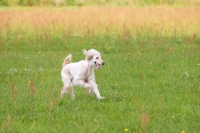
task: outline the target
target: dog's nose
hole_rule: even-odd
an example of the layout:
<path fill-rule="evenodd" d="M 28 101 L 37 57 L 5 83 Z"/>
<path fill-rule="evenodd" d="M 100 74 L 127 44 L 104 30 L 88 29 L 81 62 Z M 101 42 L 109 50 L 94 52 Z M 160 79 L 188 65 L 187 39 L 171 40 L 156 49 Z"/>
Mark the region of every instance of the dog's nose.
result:
<path fill-rule="evenodd" d="M 106 63 L 102 62 L 102 66 L 103 65 Z"/>

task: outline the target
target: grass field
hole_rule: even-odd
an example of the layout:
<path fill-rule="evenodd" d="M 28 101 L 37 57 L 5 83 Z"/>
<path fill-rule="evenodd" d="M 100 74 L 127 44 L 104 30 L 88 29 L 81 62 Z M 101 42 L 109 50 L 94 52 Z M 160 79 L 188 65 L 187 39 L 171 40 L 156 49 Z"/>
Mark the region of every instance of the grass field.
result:
<path fill-rule="evenodd" d="M 139 8 L 123 7 L 102 7 L 62 8 L 5 8 L 0 10 L 0 90 L 0 122 L 1 128 L 0 132 L 5 133 L 41 132 L 60 133 L 71 133 L 75 132 L 88 133 L 94 132 L 117 133 L 127 132 L 138 133 L 198 133 L 200 130 L 200 39 L 199 35 L 200 31 L 200 7 L 170 7 L 160 6 L 158 7 L 143 7 Z M 72 102 L 68 94 L 62 99 L 59 98 L 62 85 L 60 73 L 63 60 L 67 54 L 72 53 L 74 62 L 85 58 L 81 50 L 86 49 L 94 48 L 101 52 L 103 58 L 106 64 L 99 70 L 95 70 L 96 78 L 101 95 L 107 98 L 102 101 L 98 101 L 95 96 L 90 97 L 86 93 L 85 89 L 81 88 L 75 87 L 75 91 L 76 99 Z"/>

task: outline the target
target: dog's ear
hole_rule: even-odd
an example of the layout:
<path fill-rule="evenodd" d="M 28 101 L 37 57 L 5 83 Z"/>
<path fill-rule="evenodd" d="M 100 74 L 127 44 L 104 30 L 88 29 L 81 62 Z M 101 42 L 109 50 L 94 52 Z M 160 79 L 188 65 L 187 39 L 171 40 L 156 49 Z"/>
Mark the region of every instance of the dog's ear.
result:
<path fill-rule="evenodd" d="M 88 53 L 84 48 L 83 53 L 86 57 L 87 56 L 87 52 Z"/>
<path fill-rule="evenodd" d="M 87 60 L 91 60 L 93 58 L 93 54 L 92 53 L 87 51 L 86 51 L 84 48 L 83 53 L 86 57 Z"/>

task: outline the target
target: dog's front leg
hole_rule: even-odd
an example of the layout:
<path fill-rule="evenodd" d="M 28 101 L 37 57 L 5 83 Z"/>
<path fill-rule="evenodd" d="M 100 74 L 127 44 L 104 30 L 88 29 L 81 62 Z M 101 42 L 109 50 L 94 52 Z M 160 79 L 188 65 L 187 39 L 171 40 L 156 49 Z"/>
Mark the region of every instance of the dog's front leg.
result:
<path fill-rule="evenodd" d="M 93 94 L 93 90 L 90 84 L 89 84 L 83 80 L 73 80 L 73 83 L 74 85 L 86 88 L 89 95 L 92 95 Z"/>
<path fill-rule="evenodd" d="M 104 96 L 103 98 L 100 94 L 99 90 L 98 89 L 98 85 L 95 83 L 90 83 L 91 87 L 92 87 L 93 91 L 96 95 L 98 100 L 102 100 L 106 98 Z"/>
<path fill-rule="evenodd" d="M 73 84 L 76 86 L 84 87 L 85 88 L 90 89 L 91 87 L 91 85 L 87 83 L 83 80 L 73 80 Z"/>

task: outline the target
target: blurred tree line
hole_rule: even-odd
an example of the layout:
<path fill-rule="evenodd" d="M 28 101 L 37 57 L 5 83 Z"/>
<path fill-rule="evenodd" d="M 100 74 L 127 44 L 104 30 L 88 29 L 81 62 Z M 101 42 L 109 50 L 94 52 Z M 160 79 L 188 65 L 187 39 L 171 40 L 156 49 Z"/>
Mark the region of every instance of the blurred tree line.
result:
<path fill-rule="evenodd" d="M 200 0 L 0 0 L 0 6 L 85 6 L 83 5 L 89 6 L 93 5 L 98 6 L 104 5 L 117 6 L 137 6 L 156 5 L 200 5 Z"/>

